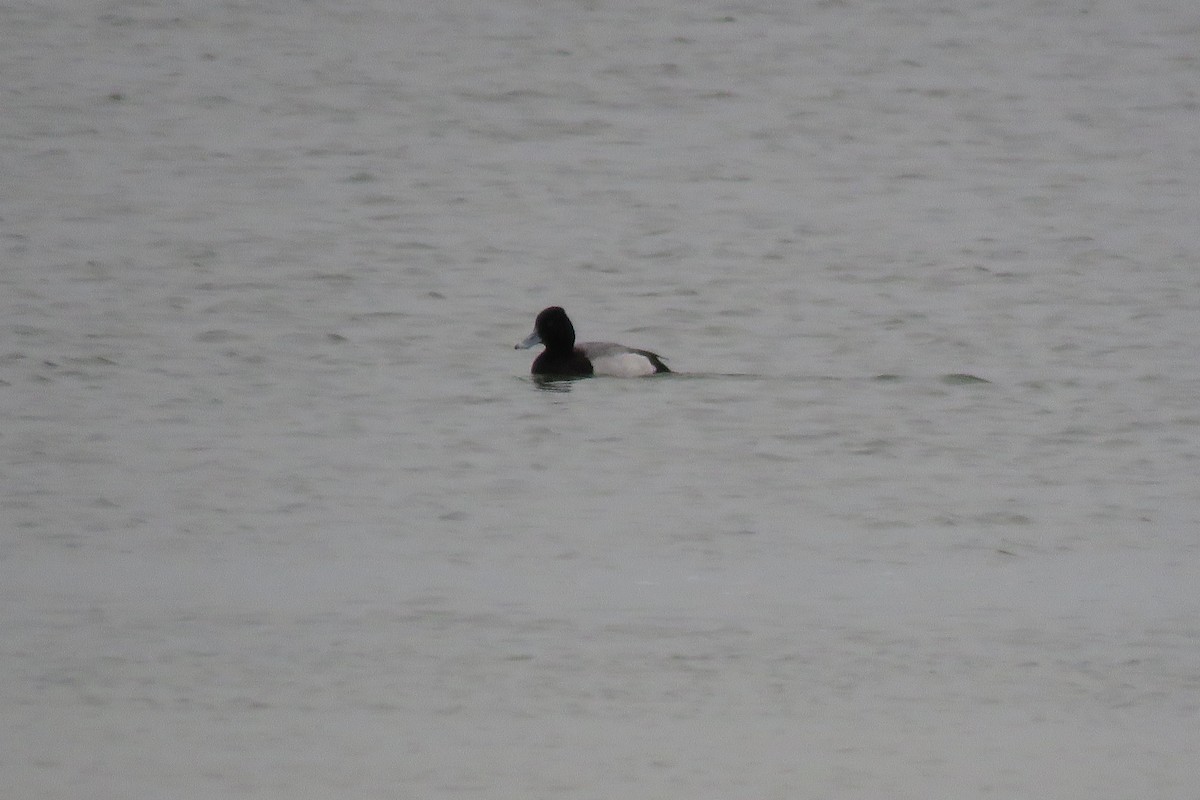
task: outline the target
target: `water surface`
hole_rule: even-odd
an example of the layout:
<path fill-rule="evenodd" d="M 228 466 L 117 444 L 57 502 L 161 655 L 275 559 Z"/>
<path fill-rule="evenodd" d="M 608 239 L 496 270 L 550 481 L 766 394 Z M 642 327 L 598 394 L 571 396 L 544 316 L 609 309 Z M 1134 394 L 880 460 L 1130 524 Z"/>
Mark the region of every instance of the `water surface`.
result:
<path fill-rule="evenodd" d="M 1200 697 L 1198 525 L 1200 271 L 1196 19 L 1190 3 L 1091 4 L 993 3 L 501 3 L 365 3 L 10 6 L 0 11 L 0 64 L 7 88 L 0 123 L 0 418 L 3 773 L 13 797 L 210 797 L 1063 797 L 1183 796 L 1196 785 Z M 676 375 L 538 384 L 511 345 L 548 304 L 565 305 L 583 339 L 612 339 L 665 354 Z"/>

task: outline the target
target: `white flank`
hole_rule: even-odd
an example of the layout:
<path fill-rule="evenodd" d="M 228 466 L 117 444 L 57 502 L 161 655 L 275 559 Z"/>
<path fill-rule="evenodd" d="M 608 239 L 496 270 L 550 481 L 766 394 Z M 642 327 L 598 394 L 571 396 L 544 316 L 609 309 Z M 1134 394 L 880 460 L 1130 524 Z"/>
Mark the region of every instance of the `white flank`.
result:
<path fill-rule="evenodd" d="M 592 359 L 594 374 L 618 377 L 638 377 L 652 375 L 657 370 L 647 357 L 634 352 L 623 352 L 603 355 Z"/>

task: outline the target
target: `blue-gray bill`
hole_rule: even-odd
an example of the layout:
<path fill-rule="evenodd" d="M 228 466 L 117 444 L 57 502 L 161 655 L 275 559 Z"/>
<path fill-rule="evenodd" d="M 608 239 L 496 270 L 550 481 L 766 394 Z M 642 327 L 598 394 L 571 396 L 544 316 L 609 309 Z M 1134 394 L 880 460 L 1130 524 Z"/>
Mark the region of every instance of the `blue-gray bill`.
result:
<path fill-rule="evenodd" d="M 543 342 L 537 331 L 533 331 L 530 335 L 520 342 L 515 345 L 513 349 L 528 349 Z"/>

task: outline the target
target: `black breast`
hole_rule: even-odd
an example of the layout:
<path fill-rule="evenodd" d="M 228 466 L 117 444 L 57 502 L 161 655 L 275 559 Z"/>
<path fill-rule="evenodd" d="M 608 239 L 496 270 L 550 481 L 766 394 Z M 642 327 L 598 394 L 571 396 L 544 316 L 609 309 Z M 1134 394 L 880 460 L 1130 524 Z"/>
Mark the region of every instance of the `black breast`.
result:
<path fill-rule="evenodd" d="M 531 372 L 536 375 L 589 376 L 593 375 L 593 368 L 591 363 L 581 351 L 574 349 L 568 353 L 555 352 L 548 349 L 542 352 L 533 362 Z"/>

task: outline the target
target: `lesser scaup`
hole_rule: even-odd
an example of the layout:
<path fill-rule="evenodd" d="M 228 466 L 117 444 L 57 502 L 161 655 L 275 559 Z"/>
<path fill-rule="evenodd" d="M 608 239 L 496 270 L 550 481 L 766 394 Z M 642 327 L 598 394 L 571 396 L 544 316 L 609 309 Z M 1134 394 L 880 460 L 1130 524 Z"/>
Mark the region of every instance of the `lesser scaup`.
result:
<path fill-rule="evenodd" d="M 568 377 L 582 377 L 594 375 L 605 375 L 621 377 L 635 377 L 671 372 L 656 353 L 607 342 L 575 342 L 575 329 L 562 307 L 553 306 L 545 309 L 537 315 L 533 333 L 516 345 L 516 349 L 527 349 L 539 343 L 545 344 L 545 350 L 533 361 L 531 374 Z"/>

